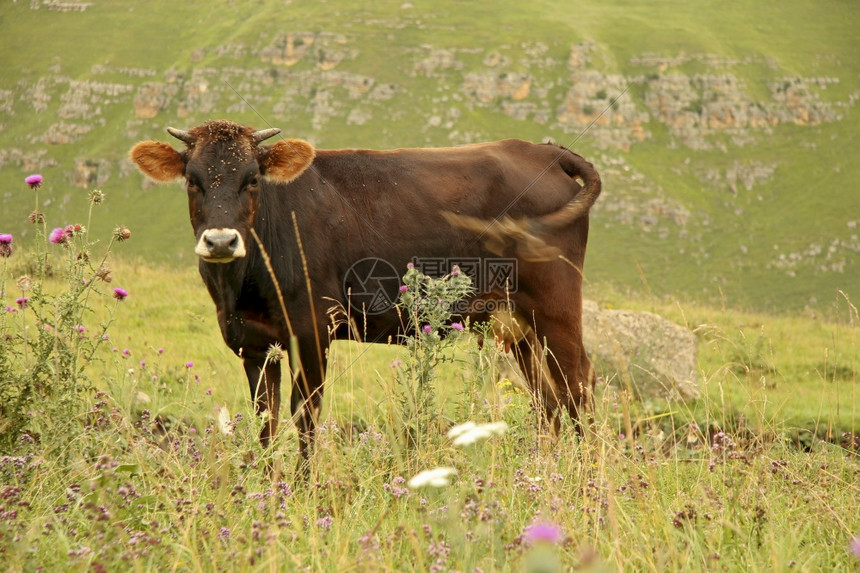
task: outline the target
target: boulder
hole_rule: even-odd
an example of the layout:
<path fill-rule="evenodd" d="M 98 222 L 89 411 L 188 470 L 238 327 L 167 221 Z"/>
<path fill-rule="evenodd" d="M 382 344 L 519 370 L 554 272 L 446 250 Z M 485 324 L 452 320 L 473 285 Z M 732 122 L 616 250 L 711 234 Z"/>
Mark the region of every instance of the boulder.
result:
<path fill-rule="evenodd" d="M 700 385 L 697 367 L 698 343 L 696 336 L 689 330 L 653 313 L 624 310 L 601 310 L 595 301 L 583 301 L 583 339 L 586 350 L 593 363 L 598 375 L 603 379 L 622 388 L 629 387 L 638 398 L 658 397 L 684 401 L 698 398 L 700 394 Z"/>

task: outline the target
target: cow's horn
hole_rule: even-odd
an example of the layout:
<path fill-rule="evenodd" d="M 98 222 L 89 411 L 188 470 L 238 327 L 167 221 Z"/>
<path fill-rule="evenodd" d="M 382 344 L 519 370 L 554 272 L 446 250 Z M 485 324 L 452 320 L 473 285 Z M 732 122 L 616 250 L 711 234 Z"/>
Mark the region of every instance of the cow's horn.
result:
<path fill-rule="evenodd" d="M 194 143 L 194 138 L 189 131 L 181 130 L 170 127 L 167 127 L 167 132 L 174 137 L 190 145 L 190 144 Z"/>
<path fill-rule="evenodd" d="M 277 128 L 270 128 L 257 131 L 252 134 L 252 140 L 257 144 L 278 134 L 282 131 Z"/>

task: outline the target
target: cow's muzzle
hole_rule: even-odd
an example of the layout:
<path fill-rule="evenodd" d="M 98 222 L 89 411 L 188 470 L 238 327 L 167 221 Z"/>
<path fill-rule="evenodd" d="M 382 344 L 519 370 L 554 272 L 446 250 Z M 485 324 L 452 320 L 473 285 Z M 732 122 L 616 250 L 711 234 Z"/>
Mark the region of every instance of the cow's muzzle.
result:
<path fill-rule="evenodd" d="M 195 253 L 207 262 L 220 263 L 228 263 L 233 261 L 234 259 L 244 257 L 246 252 L 244 241 L 240 233 L 234 229 L 207 229 L 202 234 L 195 249 Z"/>

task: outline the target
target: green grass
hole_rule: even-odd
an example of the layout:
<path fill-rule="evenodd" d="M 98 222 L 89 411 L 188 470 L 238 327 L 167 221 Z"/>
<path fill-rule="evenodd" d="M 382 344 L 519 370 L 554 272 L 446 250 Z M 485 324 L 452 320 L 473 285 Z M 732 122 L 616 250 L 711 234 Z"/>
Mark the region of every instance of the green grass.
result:
<path fill-rule="evenodd" d="M 702 399 L 688 404 L 632 401 L 626 393 L 604 384 L 597 388 L 595 422 L 582 440 L 567 423 L 557 440 L 538 427 L 529 398 L 506 383 L 495 383 L 493 350 L 465 339 L 437 374 L 438 412 L 418 446 L 406 447 L 393 361 L 410 359 L 400 347 L 339 342 L 334 345 L 321 427 L 309 483 L 296 483 L 291 476 L 297 448 L 295 431 L 287 420 L 274 449 L 262 452 L 242 370 L 220 339 L 212 305 L 194 269 L 150 265 L 122 255 L 125 244 L 114 245 L 113 286 L 123 286 L 131 295 L 120 303 L 92 296 L 94 312 L 83 320 L 89 334 L 110 318 L 110 338 L 88 371 L 98 393 L 41 432 L 39 424 L 1 460 L 0 530 L 5 561 L 10 570 L 118 568 L 189 570 L 280 570 L 306 566 L 314 570 L 533 570 L 541 560 L 583 570 L 850 570 L 858 564 L 848 545 L 860 528 L 856 505 L 860 464 L 843 431 L 857 435 L 857 312 L 844 298 L 835 301 L 828 316 L 770 317 L 651 297 L 635 298 L 608 287 L 589 286 L 604 306 L 650 310 L 697 330 L 701 340 Z M 462 449 L 443 436 L 448 425 L 467 420 L 505 420 L 511 428 L 504 436 Z M 408 489 L 403 482 L 423 469 L 452 466 L 459 474 L 449 487 L 438 490 Z M 526 530 L 532 522 L 548 522 L 562 531 L 562 542 L 528 545 Z M 232 435 L 222 435 L 216 423 L 219 407 L 241 416 Z M 6 277 L 19 276 L 28 254 L 18 249 L 6 266 Z M 6 312 L 5 332 L 14 333 L 29 314 Z M 51 247 L 49 260 L 60 269 L 65 258 L 62 247 Z M 54 278 L 49 291 L 63 286 Z"/>

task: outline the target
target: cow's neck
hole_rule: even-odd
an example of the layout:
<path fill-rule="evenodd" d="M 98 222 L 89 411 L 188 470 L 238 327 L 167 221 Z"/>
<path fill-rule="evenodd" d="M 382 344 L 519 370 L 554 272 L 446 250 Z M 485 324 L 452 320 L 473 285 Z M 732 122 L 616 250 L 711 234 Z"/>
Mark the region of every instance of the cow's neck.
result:
<path fill-rule="evenodd" d="M 247 261 L 242 258 L 227 264 L 200 262 L 200 273 L 217 307 L 230 314 L 235 312 L 236 304 L 241 293 Z"/>

